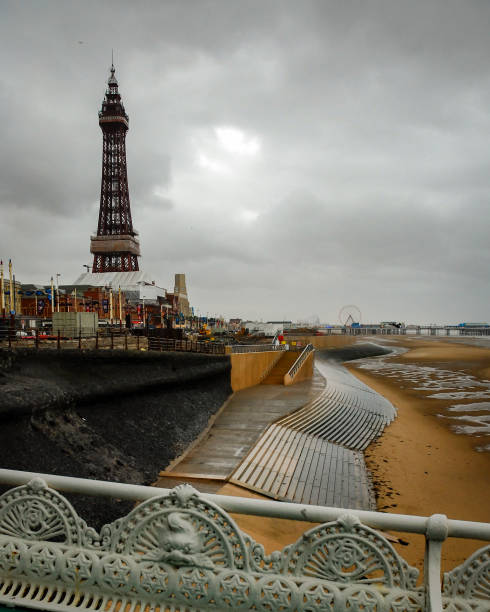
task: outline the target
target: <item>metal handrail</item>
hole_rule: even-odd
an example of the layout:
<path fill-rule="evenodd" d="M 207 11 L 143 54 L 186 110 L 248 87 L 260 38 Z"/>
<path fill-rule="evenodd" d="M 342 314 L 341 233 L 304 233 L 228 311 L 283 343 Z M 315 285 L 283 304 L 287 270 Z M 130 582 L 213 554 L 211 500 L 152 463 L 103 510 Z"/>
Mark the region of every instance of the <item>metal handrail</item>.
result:
<path fill-rule="evenodd" d="M 225 345 L 221 343 L 214 343 L 198 342 L 184 339 L 182 340 L 177 339 L 163 338 L 156 336 L 148 336 L 148 350 L 163 351 L 177 351 L 192 352 L 212 354 L 225 354 Z"/>
<path fill-rule="evenodd" d="M 365 524 L 380 529 L 422 534 L 426 534 L 432 518 L 444 516 L 437 514 L 429 517 L 386 513 L 372 511 L 311 505 L 246 498 L 223 495 L 200 493 L 201 497 L 214 503 L 228 512 L 241 514 L 319 523 L 336 520 L 347 512 L 355 516 Z M 134 501 L 141 501 L 160 496 L 169 494 L 172 489 L 80 478 L 6 469 L 0 469 L 0 485 L 25 485 L 35 478 L 41 478 L 52 488 L 62 492 L 116 498 Z M 447 537 L 484 540 L 490 540 L 490 523 L 484 523 L 444 518 Z"/>
<path fill-rule="evenodd" d="M 299 356 L 286 374 L 285 376 L 290 376 L 291 379 L 293 379 L 308 356 L 312 352 L 315 350 L 312 344 L 308 344 L 303 350 Z"/>
<path fill-rule="evenodd" d="M 257 344 L 255 345 L 232 345 L 232 353 L 245 353 L 262 352 L 283 351 L 287 350 L 287 345 L 277 344 Z"/>
<path fill-rule="evenodd" d="M 0 469 L 0 484 L 28 485 L 5 493 L 0 522 L 0 604 L 54 610 L 105 610 L 162 608 L 175 610 L 204 609 L 222 610 L 220 596 L 226 588 L 226 610 L 234 603 L 257 610 L 257 602 L 267 604 L 259 608 L 270 610 L 312 610 L 310 602 L 335 610 L 368 608 L 363 604 L 375 604 L 376 609 L 395 609 L 441 612 L 445 609 L 487 610 L 488 592 L 486 574 L 490 546 L 485 546 L 444 576 L 442 588 L 440 578 L 442 544 L 449 537 L 490 540 L 490 524 L 450 519 L 440 513 L 425 517 L 326 507 L 200 493 L 188 484 L 168 489 Z M 306 532 L 293 544 L 266 556 L 262 545 L 240 530 L 223 510 L 239 514 L 322 523 Z M 63 492 L 103 496 L 143 502 L 128 515 L 102 528 L 101 534 L 86 525 L 66 499 L 57 497 L 45 485 Z M 426 539 L 423 587 L 416 587 L 418 570 L 407 563 L 374 528 L 422 534 Z M 227 564 L 223 567 L 216 565 L 201 536 L 201 531 L 217 545 Z M 372 566 L 364 562 L 373 555 L 375 568 L 387 566 L 382 576 L 363 582 Z M 342 570 L 353 565 L 360 571 L 357 578 Z M 63 541 L 54 541 L 53 536 L 63 534 L 63 529 L 70 529 Z M 207 602 L 203 595 L 209 591 L 214 597 Z M 133 530 L 138 534 L 133 541 L 129 534 Z M 139 546 L 148 553 L 141 557 Z M 44 519 L 56 517 L 52 524 Z M 320 570 L 311 571 L 320 562 Z M 161 524 L 164 515 L 168 526 Z M 189 607 L 189 601 L 199 605 Z"/>

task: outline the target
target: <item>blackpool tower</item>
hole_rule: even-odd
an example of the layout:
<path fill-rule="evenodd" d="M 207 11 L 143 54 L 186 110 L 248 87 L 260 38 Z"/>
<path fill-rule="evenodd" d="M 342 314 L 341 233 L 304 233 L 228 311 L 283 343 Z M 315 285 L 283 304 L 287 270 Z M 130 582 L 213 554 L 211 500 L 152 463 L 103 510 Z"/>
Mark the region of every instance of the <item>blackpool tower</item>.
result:
<path fill-rule="evenodd" d="M 138 258 L 140 251 L 137 233 L 133 228 L 131 214 L 128 186 L 125 141 L 126 133 L 129 128 L 129 118 L 125 111 L 118 88 L 114 65 L 112 65 L 108 85 L 99 115 L 99 122 L 103 135 L 102 172 L 99 215 L 97 235 L 91 237 L 90 251 L 94 255 L 92 273 L 139 271 Z"/>

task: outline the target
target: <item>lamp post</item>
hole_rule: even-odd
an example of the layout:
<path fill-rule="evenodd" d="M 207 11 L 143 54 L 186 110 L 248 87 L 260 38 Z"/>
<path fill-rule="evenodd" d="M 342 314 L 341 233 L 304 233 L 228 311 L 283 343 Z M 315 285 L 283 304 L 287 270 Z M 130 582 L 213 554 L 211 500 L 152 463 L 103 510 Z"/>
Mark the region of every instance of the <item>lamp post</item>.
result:
<path fill-rule="evenodd" d="M 119 311 L 119 315 L 120 327 L 122 323 L 122 296 L 121 287 L 119 286 L 118 291 L 118 295 Z"/>
<path fill-rule="evenodd" d="M 51 314 L 53 317 L 55 305 L 54 302 L 55 298 L 54 291 L 54 286 L 53 277 L 51 275 Z"/>
<path fill-rule="evenodd" d="M 60 312 L 60 305 L 59 286 L 59 278 L 61 275 L 60 273 L 56 273 L 56 278 L 57 276 L 56 282 L 57 288 L 56 286 L 57 302 L 57 312 Z"/>

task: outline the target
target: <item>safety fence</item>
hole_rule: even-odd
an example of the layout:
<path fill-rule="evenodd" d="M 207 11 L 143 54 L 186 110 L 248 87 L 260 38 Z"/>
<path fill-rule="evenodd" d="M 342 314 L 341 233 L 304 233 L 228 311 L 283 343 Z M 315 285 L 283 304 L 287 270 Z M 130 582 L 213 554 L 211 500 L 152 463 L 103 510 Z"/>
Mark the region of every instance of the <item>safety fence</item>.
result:
<path fill-rule="evenodd" d="M 62 350 L 67 349 L 92 350 L 138 350 L 147 348 L 147 338 L 140 335 L 133 335 L 128 329 L 112 328 L 100 330 L 94 333 L 76 329 L 68 329 L 54 333 L 47 333 L 37 329 L 34 334 L 21 334 L 12 330 L 0 330 L 0 348 L 7 348 L 13 350 L 23 348 L 29 348 L 37 350 L 50 349 Z"/>
<path fill-rule="evenodd" d="M 201 342 L 186 340 L 181 340 L 164 338 L 153 336 L 148 336 L 148 350 L 159 351 L 177 351 L 201 353 L 221 355 L 225 354 L 225 345 L 221 343 L 211 342 Z"/>
<path fill-rule="evenodd" d="M 377 336 L 392 335 L 403 336 L 407 335 L 463 337 L 480 337 L 485 336 L 490 337 L 490 327 L 470 327 L 448 326 L 424 326 L 392 327 L 365 326 L 361 327 L 348 327 L 322 328 L 317 335 L 324 336 L 340 335 L 355 336 Z M 298 333 L 293 330 L 284 331 L 285 336 L 288 340 L 298 336 L 304 336 L 304 333 Z"/>
<path fill-rule="evenodd" d="M 1 484 L 18 485 L 0 497 L 0 604 L 49 610 L 151 611 L 234 610 L 392 612 L 441 611 L 489 612 L 490 545 L 486 544 L 457 567 L 441 576 L 441 550 L 447 538 L 466 538 L 490 541 L 490 524 L 451 520 L 440 514 L 424 517 L 305 505 L 199 493 L 187 483 L 171 490 L 1 469 Z M 283 549 L 266 555 L 263 545 L 242 531 L 228 513 L 319 523 Z M 97 530 L 87 525 L 63 495 L 57 491 L 140 501 L 129 514 Z M 424 534 L 426 541 L 423 583 L 417 586 L 418 569 L 409 566 L 379 529 Z"/>
<path fill-rule="evenodd" d="M 231 352 L 236 354 L 243 353 L 268 352 L 277 351 L 283 351 L 288 350 L 288 346 L 285 344 L 255 344 L 253 345 L 231 345 Z"/>

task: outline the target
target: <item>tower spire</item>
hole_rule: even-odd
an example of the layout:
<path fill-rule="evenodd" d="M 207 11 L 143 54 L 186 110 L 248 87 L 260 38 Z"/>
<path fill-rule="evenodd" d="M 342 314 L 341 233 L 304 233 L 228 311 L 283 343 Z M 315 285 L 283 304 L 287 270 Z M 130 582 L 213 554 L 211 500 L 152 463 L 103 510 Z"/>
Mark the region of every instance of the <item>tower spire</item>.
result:
<path fill-rule="evenodd" d="M 129 118 L 125 111 L 118 88 L 118 83 L 115 77 L 115 69 L 112 63 L 108 85 L 99 115 L 99 122 L 103 135 L 103 155 L 99 218 L 96 236 L 91 237 L 91 252 L 94 256 L 92 272 L 97 273 L 117 271 L 139 271 L 138 260 L 140 253 L 137 232 L 133 229 L 130 206 L 127 173 L 125 141 L 126 133 L 129 128 Z"/>

